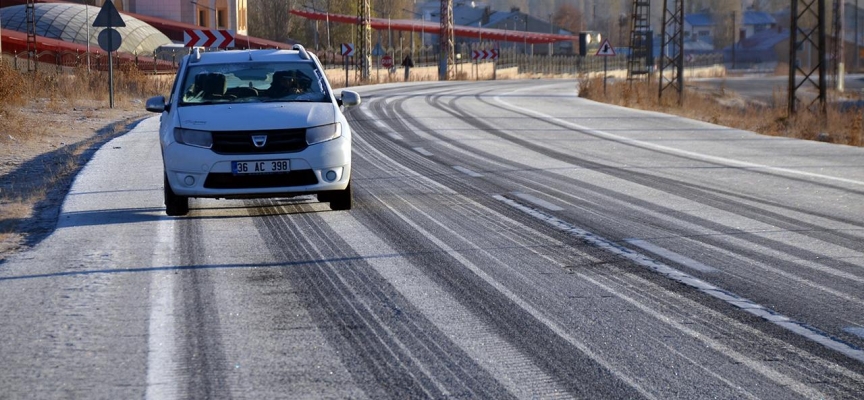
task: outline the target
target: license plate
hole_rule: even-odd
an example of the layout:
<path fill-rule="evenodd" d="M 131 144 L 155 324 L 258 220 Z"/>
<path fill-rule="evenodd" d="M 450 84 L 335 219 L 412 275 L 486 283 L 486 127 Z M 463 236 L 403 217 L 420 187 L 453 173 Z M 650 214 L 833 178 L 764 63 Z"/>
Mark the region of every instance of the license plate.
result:
<path fill-rule="evenodd" d="M 261 161 L 232 161 L 232 172 L 234 175 L 253 174 L 284 173 L 289 172 L 290 160 L 265 160 Z"/>

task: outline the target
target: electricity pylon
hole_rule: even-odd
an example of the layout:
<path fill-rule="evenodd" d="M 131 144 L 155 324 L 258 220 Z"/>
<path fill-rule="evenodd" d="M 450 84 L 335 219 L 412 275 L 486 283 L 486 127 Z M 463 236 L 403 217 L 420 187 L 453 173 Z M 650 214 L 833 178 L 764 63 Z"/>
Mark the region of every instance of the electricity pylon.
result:
<path fill-rule="evenodd" d="M 670 8 L 670 0 L 664 0 L 664 11 L 663 16 L 660 71 L 659 92 L 659 97 L 662 98 L 665 91 L 671 88 L 677 90 L 679 103 L 683 103 L 683 77 L 684 57 L 683 44 L 684 0 L 671 0 L 675 4 Z"/>
<path fill-rule="evenodd" d="M 627 79 L 632 81 L 638 76 L 646 76 L 650 71 L 650 61 L 652 58 L 652 32 L 650 28 L 650 0 L 634 0 L 632 4 L 630 31 L 630 53 L 628 57 L 628 69 Z"/>
<path fill-rule="evenodd" d="M 812 109 L 814 105 L 818 103 L 819 110 L 823 116 L 827 113 L 826 104 L 826 71 L 827 73 L 825 14 L 825 0 L 792 0 L 791 7 L 789 77 L 788 102 L 788 113 L 790 117 L 797 112 L 800 100 L 797 93 L 798 89 L 808 83 L 818 88 L 818 95 L 807 107 Z M 799 59 L 799 55 L 807 55 L 806 63 Z M 804 76 L 799 83 L 796 79 L 799 72 Z M 818 82 L 814 80 L 814 74 L 818 74 Z M 805 52 L 805 45 L 809 47 Z"/>

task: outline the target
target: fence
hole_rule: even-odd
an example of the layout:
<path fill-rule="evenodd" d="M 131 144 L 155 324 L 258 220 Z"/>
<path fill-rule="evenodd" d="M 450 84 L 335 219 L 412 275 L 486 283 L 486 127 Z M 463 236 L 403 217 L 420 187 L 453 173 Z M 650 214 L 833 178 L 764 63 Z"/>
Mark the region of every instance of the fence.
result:
<path fill-rule="evenodd" d="M 87 67 L 94 70 L 103 71 L 108 71 L 108 53 L 92 52 L 88 60 L 86 52 L 70 51 L 50 51 L 35 52 L 32 62 L 27 56 L 27 52 L 15 52 L 11 54 L 12 67 L 18 70 L 38 70 L 52 67 L 58 72 Z M 179 61 L 185 53 L 172 50 L 158 50 L 147 56 L 139 56 L 138 54 L 116 53 L 112 58 L 114 68 L 127 68 L 131 65 L 143 72 L 158 73 L 175 73 L 179 65 Z"/>
<path fill-rule="evenodd" d="M 459 79 L 493 79 L 497 76 L 496 71 L 508 71 L 506 76 L 573 76 L 583 73 L 604 72 L 604 61 L 608 71 L 626 72 L 628 56 L 621 54 L 610 57 L 580 56 L 532 55 L 522 53 L 513 48 L 499 49 L 499 58 L 493 62 L 488 60 L 478 61 L 471 60 L 471 51 L 459 52 L 454 68 Z M 146 56 L 135 54 L 121 53 L 113 58 L 114 68 L 127 68 L 131 65 L 143 72 L 154 73 L 175 73 L 183 56 L 190 51 L 183 48 L 159 49 Z M 86 53 L 70 51 L 44 51 L 36 54 L 34 69 L 49 68 L 53 65 L 57 72 L 86 67 L 88 63 Z M 438 54 L 432 51 L 432 45 L 413 50 L 415 71 L 425 71 L 423 76 L 436 80 L 438 64 Z M 685 71 L 723 64 L 723 54 L 708 54 L 689 57 L 685 63 Z M 337 51 L 325 50 L 317 53 L 326 70 L 345 69 L 344 59 Z M 108 71 L 108 58 L 106 53 L 93 52 L 88 62 L 91 69 Z M 393 81 L 402 80 L 386 75 L 392 72 L 385 69 L 385 79 L 381 79 L 380 57 L 373 57 L 371 81 Z M 29 69 L 29 61 L 24 52 L 11 53 L 14 68 L 21 70 Z M 349 66 L 354 84 L 360 81 L 358 59 L 351 57 Z M 396 56 L 396 63 L 400 62 L 403 54 L 412 54 L 411 48 L 389 49 L 389 54 Z M 333 70 L 328 75 L 338 76 Z"/>

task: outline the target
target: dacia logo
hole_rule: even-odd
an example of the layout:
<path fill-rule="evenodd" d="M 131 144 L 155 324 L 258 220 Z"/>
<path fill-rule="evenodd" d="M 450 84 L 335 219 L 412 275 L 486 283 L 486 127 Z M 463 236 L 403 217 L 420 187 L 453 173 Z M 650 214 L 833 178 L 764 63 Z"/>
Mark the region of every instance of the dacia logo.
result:
<path fill-rule="evenodd" d="M 253 135 L 252 138 L 253 143 L 256 148 L 261 148 L 265 146 L 267 139 L 267 135 Z"/>

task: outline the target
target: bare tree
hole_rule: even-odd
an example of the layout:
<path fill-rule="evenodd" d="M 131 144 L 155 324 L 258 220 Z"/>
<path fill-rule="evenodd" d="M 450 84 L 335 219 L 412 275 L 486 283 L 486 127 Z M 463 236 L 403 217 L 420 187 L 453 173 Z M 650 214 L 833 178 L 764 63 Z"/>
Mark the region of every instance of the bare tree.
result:
<path fill-rule="evenodd" d="M 714 44 L 715 48 L 724 48 L 735 43 L 740 39 L 739 34 L 743 18 L 742 13 L 742 4 L 740 0 L 716 0 L 712 2 L 711 15 L 714 25 Z"/>
<path fill-rule="evenodd" d="M 554 25 L 561 27 L 571 32 L 577 33 L 584 30 L 584 20 L 582 11 L 571 5 L 563 4 L 555 12 L 552 17 Z"/>
<path fill-rule="evenodd" d="M 294 22 L 292 16 L 289 12 L 291 8 L 295 6 L 296 0 L 256 0 L 248 2 L 248 15 L 249 35 L 286 43 L 291 39 L 291 23 Z"/>

